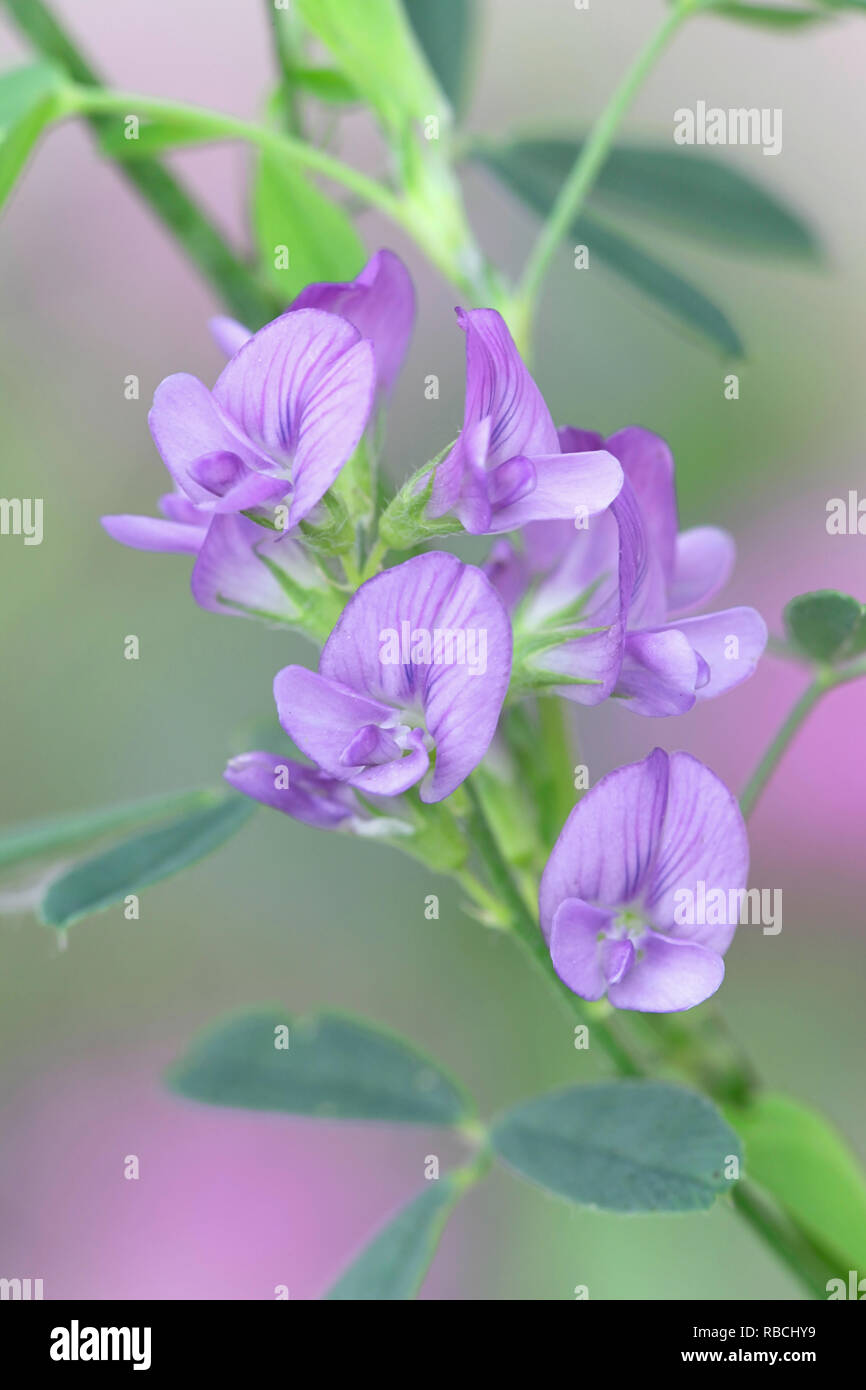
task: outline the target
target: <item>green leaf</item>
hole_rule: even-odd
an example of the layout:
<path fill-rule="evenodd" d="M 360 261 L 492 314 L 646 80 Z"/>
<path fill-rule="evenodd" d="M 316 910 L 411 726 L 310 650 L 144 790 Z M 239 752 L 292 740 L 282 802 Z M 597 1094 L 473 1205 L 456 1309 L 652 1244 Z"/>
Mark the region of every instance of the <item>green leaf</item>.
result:
<path fill-rule="evenodd" d="M 41 905 L 40 916 L 47 925 L 64 927 L 91 913 L 101 910 L 187 867 L 217 848 L 238 831 L 256 808 L 247 798 L 231 796 L 210 807 L 192 811 L 159 828 L 130 838 L 102 853 L 77 865 L 51 884 Z"/>
<path fill-rule="evenodd" d="M 213 789 L 198 789 L 148 798 L 135 802 L 32 822 L 0 832 L 0 868 L 56 852 L 119 832 L 131 826 L 143 824 L 209 805 L 223 798 L 223 791 Z"/>
<path fill-rule="evenodd" d="M 866 1271 L 866 1175 L 837 1131 L 813 1110 L 780 1094 L 768 1093 L 758 1097 L 746 1110 L 729 1112 L 729 1116 L 745 1143 L 745 1166 L 748 1176 L 769 1191 L 822 1248 L 830 1248 L 840 1262 L 840 1272 L 853 1268 Z"/>
<path fill-rule="evenodd" d="M 258 162 L 253 197 L 253 219 L 260 257 L 273 286 L 289 301 L 307 284 L 317 281 L 341 281 L 355 277 L 366 259 L 364 247 L 347 214 L 335 203 L 318 190 L 307 177 L 289 164 L 269 156 L 262 156 Z M 277 269 L 275 263 L 278 247 L 288 247 L 288 267 Z"/>
<path fill-rule="evenodd" d="M 359 1254 L 325 1296 L 326 1301 L 392 1301 L 413 1299 L 419 1290 L 433 1257 L 446 1222 L 465 1188 L 457 1175 L 444 1175 L 400 1210 Z"/>
<path fill-rule="evenodd" d="M 24 167 L 32 149 L 45 128 L 66 111 L 63 77 L 53 65 L 40 62 L 10 70 L 0 75 L 0 207 L 2 207 Z"/>
<path fill-rule="evenodd" d="M 361 98 L 357 89 L 338 69 L 327 67 L 296 67 L 291 70 L 291 81 L 309 95 L 328 104 L 350 104 L 359 102 Z"/>
<path fill-rule="evenodd" d="M 410 24 L 443 91 L 456 111 L 462 111 L 465 101 L 472 58 L 473 41 L 477 24 L 477 7 L 474 0 L 436 0 L 435 5 L 428 0 L 403 0 Z"/>
<path fill-rule="evenodd" d="M 784 621 L 791 641 L 806 655 L 816 661 L 830 662 L 849 653 L 848 649 L 863 619 L 863 606 L 851 596 L 832 590 L 824 590 L 798 596 L 789 602 L 784 611 Z"/>
<path fill-rule="evenodd" d="M 327 1012 L 294 1021 L 286 1011 L 271 1009 L 225 1019 L 199 1039 L 168 1076 L 171 1088 L 185 1097 L 211 1104 L 324 1118 L 385 1121 L 437 1125 L 457 1125 L 471 1113 L 471 1103 L 458 1085 L 425 1055 L 399 1036 L 347 1015 Z"/>
<path fill-rule="evenodd" d="M 408 22 L 400 0 L 296 0 L 296 11 L 306 25 L 326 46 L 343 75 L 359 92 L 368 105 L 377 112 L 384 126 L 395 135 L 403 135 L 409 124 L 421 121 L 430 114 L 444 115 L 443 100 Z"/>
<path fill-rule="evenodd" d="M 594 254 L 612 270 L 644 293 L 677 319 L 710 340 L 730 356 L 740 356 L 743 350 L 742 341 L 724 313 L 698 289 L 594 215 L 583 214 L 572 227 L 570 234 L 576 243 L 588 245 L 591 259 Z M 542 218 L 548 216 L 562 180 L 550 167 L 527 158 L 525 149 L 515 155 L 510 146 L 500 150 L 484 150 L 478 153 L 481 160 L 513 192 Z"/>
<path fill-rule="evenodd" d="M 600 172 L 587 205 L 636 215 L 642 220 L 649 217 L 671 229 L 732 251 L 789 256 L 817 260 L 820 250 L 810 227 L 792 210 L 750 178 L 718 160 L 686 151 L 623 145 L 612 149 Z M 543 178 L 559 189 L 581 151 L 581 142 L 566 138 L 516 140 L 503 147 L 478 150 L 478 157 L 488 164 L 503 155 L 516 171 L 529 171 L 528 176 L 539 181 Z"/>
<path fill-rule="evenodd" d="M 730 1185 L 723 1173 L 728 1156 L 740 1156 L 739 1139 L 706 1098 L 673 1085 L 652 1081 L 623 1081 L 576 1087 L 550 1093 L 513 1108 L 494 1124 L 492 1144 L 497 1155 L 524 1177 L 579 1204 L 617 1212 L 681 1211 L 705 1209 Z"/>
<path fill-rule="evenodd" d="M 573 231 L 579 244 L 586 244 L 609 268 L 642 292 L 677 320 L 713 343 L 728 357 L 741 357 L 745 351 L 743 341 L 725 313 L 699 289 L 670 268 L 593 216 L 584 214 Z"/>
<path fill-rule="evenodd" d="M 735 0 L 727 0 L 727 2 L 711 4 L 708 12 L 720 16 L 782 31 L 796 31 L 806 26 L 827 20 L 828 16 L 812 9 L 785 7 L 771 5 L 739 3 Z"/>

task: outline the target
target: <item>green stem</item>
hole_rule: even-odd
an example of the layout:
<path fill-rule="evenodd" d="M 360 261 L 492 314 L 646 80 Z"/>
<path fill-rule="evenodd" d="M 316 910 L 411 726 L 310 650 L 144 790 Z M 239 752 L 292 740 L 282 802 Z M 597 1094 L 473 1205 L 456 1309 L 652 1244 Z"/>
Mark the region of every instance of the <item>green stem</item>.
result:
<path fill-rule="evenodd" d="M 575 221 L 607 157 L 619 124 L 647 76 L 685 19 L 698 8 L 700 0 L 678 0 L 667 12 L 663 21 L 638 56 L 594 125 L 543 226 L 527 260 L 512 311 L 512 324 L 519 342 L 527 347 L 531 339 L 532 324 L 540 289 L 552 259 L 569 228 Z"/>
<path fill-rule="evenodd" d="M 142 158 L 119 165 L 123 174 L 177 239 L 190 259 L 211 283 L 230 312 L 252 327 L 258 327 L 272 317 L 279 308 L 259 285 L 253 272 L 231 250 L 222 234 L 169 171 L 155 158 Z M 79 87 L 99 90 L 102 80 L 41 0 L 0 0 L 20 29 L 37 51 L 64 71 Z M 105 119 L 95 114 L 89 122 L 98 135 L 105 129 Z"/>
<path fill-rule="evenodd" d="M 746 1180 L 739 1180 L 731 1193 L 734 1206 L 779 1258 L 808 1289 L 816 1299 L 827 1300 L 827 1282 L 834 1276 L 834 1271 L 822 1259 L 814 1248 L 792 1223 L 778 1217 L 763 1201 L 755 1189 Z"/>
<path fill-rule="evenodd" d="M 822 668 L 818 670 L 809 686 L 805 689 L 787 716 L 764 754 L 742 793 L 740 804 L 744 816 L 748 817 L 754 809 L 761 795 L 794 737 L 812 710 L 822 697 L 828 691 L 866 674 L 866 662 L 860 662 L 837 670 Z"/>
<path fill-rule="evenodd" d="M 493 890 L 507 910 L 510 918 L 510 929 L 571 1015 L 598 1035 L 603 1047 L 623 1075 L 636 1076 L 643 1074 L 640 1062 L 632 1056 L 613 1030 L 605 1021 L 591 1018 L 582 1001 L 569 990 L 552 969 L 549 952 L 537 923 L 527 907 L 504 859 L 486 816 L 478 791 L 471 776 L 464 785 L 468 794 L 473 846 L 481 856 Z"/>
<path fill-rule="evenodd" d="M 303 136 L 302 124 L 294 74 L 295 53 L 294 48 L 294 38 L 289 27 L 295 17 L 286 11 L 276 9 L 272 0 L 264 0 L 272 32 L 274 54 L 280 76 L 280 94 L 282 102 L 285 128 L 290 133 L 297 136 Z"/>
<path fill-rule="evenodd" d="M 474 302 L 481 290 L 476 278 L 463 268 L 463 260 L 452 244 L 454 238 L 443 238 L 435 219 L 421 215 L 413 203 L 396 195 L 383 184 L 348 165 L 321 149 L 289 135 L 209 109 L 134 93 L 82 87 L 70 94 L 78 112 L 88 115 L 139 115 L 162 121 L 184 123 L 206 138 L 211 137 L 216 141 L 240 139 L 274 156 L 285 159 L 340 184 L 370 206 L 376 208 L 415 240 L 431 261 L 455 285 Z"/>

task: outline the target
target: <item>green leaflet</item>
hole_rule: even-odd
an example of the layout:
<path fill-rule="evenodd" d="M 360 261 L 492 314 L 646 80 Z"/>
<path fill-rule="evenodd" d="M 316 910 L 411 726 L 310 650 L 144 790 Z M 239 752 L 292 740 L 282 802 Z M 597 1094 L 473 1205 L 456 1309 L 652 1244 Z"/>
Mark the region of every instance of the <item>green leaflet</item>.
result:
<path fill-rule="evenodd" d="M 472 0 L 403 0 L 404 7 L 415 35 L 442 90 L 455 110 L 461 112 L 466 99 L 473 54 L 473 41 L 478 22 L 477 4 Z"/>
<path fill-rule="evenodd" d="M 2 207 L 20 175 L 35 144 L 45 128 L 65 112 L 64 81 L 61 73 L 50 63 L 39 62 L 0 73 L 0 209 Z"/>
<path fill-rule="evenodd" d="M 364 246 L 350 219 L 340 206 L 320 192 L 307 176 L 271 155 L 259 157 L 253 192 L 253 222 L 261 262 L 271 284 L 283 297 L 287 305 L 301 289 L 311 282 L 344 280 L 355 277 L 365 261 Z"/>
<path fill-rule="evenodd" d="M 77 865 L 51 884 L 40 906 L 40 919 L 49 926 L 65 927 L 187 867 L 217 848 L 240 829 L 256 808 L 254 802 L 239 796 L 228 796 L 221 799 L 216 805 L 192 811 L 158 828 L 129 838 L 100 854 Z"/>
<path fill-rule="evenodd" d="M 854 598 L 838 591 L 825 590 L 797 596 L 788 603 L 784 611 L 784 620 L 790 641 L 805 655 L 819 662 L 835 662 L 860 653 L 866 640 L 866 624 L 863 606 Z"/>
<path fill-rule="evenodd" d="M 746 1110 L 730 1110 L 729 1117 L 744 1141 L 747 1176 L 768 1190 L 823 1249 L 839 1260 L 839 1275 L 844 1276 L 850 1268 L 866 1273 L 866 1175 L 836 1129 L 808 1107 L 779 1094 L 769 1093 L 759 1096 Z"/>
<path fill-rule="evenodd" d="M 151 797 L 134 802 L 41 820 L 10 828 L 0 833 L 0 868 L 62 851 L 80 844 L 100 839 L 133 826 L 163 819 L 171 815 L 206 807 L 223 798 L 222 789 L 206 788 Z"/>
<path fill-rule="evenodd" d="M 446 1222 L 464 1190 L 459 1174 L 449 1174 L 431 1183 L 425 1190 L 401 1209 L 357 1256 L 325 1296 L 327 1301 L 388 1301 L 413 1299 L 419 1290 L 433 1257 Z"/>
<path fill-rule="evenodd" d="M 294 1020 L 286 1011 L 270 1008 L 227 1018 L 197 1040 L 168 1076 L 171 1088 L 185 1097 L 211 1104 L 323 1118 L 380 1121 L 436 1125 L 460 1125 L 472 1112 L 472 1103 L 459 1086 L 438 1066 L 403 1038 L 348 1015 L 329 1012 Z"/>
<path fill-rule="evenodd" d="M 495 1122 L 490 1139 L 497 1156 L 524 1177 L 580 1205 L 618 1212 L 685 1211 L 709 1208 L 718 1195 L 730 1188 L 725 1165 L 742 1153 L 737 1135 L 705 1097 L 673 1085 L 647 1080 L 631 1080 L 568 1088 L 547 1094 L 514 1107 Z"/>

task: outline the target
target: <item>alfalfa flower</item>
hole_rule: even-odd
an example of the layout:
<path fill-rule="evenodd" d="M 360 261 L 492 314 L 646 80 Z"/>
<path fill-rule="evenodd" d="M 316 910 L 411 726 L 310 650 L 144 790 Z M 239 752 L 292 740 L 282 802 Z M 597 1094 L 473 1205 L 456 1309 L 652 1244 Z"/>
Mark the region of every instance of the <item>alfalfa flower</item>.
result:
<path fill-rule="evenodd" d="M 458 322 L 466 334 L 466 389 L 463 427 L 454 446 L 434 470 L 427 514 L 434 520 L 453 513 L 467 531 L 476 534 L 505 532 L 535 521 L 595 515 L 608 507 L 622 486 L 622 470 L 614 457 L 603 447 L 564 452 L 547 405 L 520 356 L 502 316 L 494 309 L 457 310 Z"/>
<path fill-rule="evenodd" d="M 433 803 L 449 795 L 481 761 L 494 733 L 509 682 L 512 649 L 511 626 L 501 601 L 481 571 L 450 554 L 433 551 L 406 561 L 366 581 L 348 603 L 324 647 L 317 672 L 298 666 L 285 667 L 275 678 L 274 691 L 280 723 L 301 751 L 330 777 L 373 795 L 396 796 L 421 781 L 420 800 Z"/>
<path fill-rule="evenodd" d="M 211 515 L 229 514 L 280 503 L 286 508 L 280 527 L 287 532 L 312 512 L 354 451 L 366 427 L 373 399 L 375 368 L 372 344 L 344 319 L 313 308 L 283 314 L 246 341 L 223 369 L 212 391 L 191 374 L 168 376 L 157 389 L 148 419 L 154 440 L 176 487 L 169 507 L 183 510 L 180 523 L 190 529 L 188 536 L 167 528 L 166 523 L 128 516 L 105 517 L 102 524 L 116 540 L 146 549 L 192 548 L 197 528 L 202 534 Z"/>
<path fill-rule="evenodd" d="M 562 522 L 527 526 L 520 551 L 501 541 L 487 570 L 514 609 L 517 652 L 526 658 L 518 679 L 545 683 L 569 698 L 592 705 L 613 694 L 635 712 L 658 717 L 684 712 L 700 701 L 725 693 L 752 674 L 766 645 L 767 627 L 754 608 L 736 607 L 697 617 L 691 614 L 723 586 L 734 563 L 734 542 L 717 527 L 697 527 L 679 534 L 671 452 L 663 439 L 635 426 L 607 438 L 569 428 L 559 432 L 566 451 L 604 447 L 622 464 L 626 482 L 608 512 L 577 528 Z"/>
<path fill-rule="evenodd" d="M 540 885 L 540 923 L 557 973 L 573 992 L 590 1001 L 606 996 L 616 1007 L 647 1012 L 679 1011 L 697 1005 L 717 990 L 724 975 L 723 956 L 734 935 L 737 921 L 684 923 L 678 907 L 685 895 L 720 890 L 726 900 L 735 900 L 746 884 L 749 854 L 745 825 L 736 800 L 716 775 L 686 752 L 667 753 L 657 748 L 643 761 L 614 770 L 587 793 L 571 813 L 551 853 Z"/>

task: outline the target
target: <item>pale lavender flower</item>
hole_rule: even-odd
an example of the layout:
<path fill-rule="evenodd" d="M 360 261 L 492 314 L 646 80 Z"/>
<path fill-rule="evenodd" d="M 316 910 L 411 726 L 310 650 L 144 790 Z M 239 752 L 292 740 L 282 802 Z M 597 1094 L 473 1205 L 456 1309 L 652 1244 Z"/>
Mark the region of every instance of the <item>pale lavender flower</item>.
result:
<path fill-rule="evenodd" d="M 681 906 L 715 892 L 738 904 L 748 874 L 748 842 L 744 822 L 735 798 L 708 768 L 683 751 L 669 755 L 657 747 L 644 761 L 614 770 L 586 794 L 571 813 L 550 856 L 540 885 L 540 922 L 557 973 L 573 992 L 590 1001 L 606 996 L 615 1007 L 650 1012 L 682 1011 L 698 1004 L 718 990 L 724 974 L 723 958 L 737 926 L 737 914 L 723 912 L 724 922 L 701 922 L 699 913 L 682 912 Z"/>
<path fill-rule="evenodd" d="M 415 317 L 415 293 L 410 274 L 401 259 L 389 249 L 377 251 L 356 278 L 347 282 L 323 282 L 307 285 L 289 306 L 289 311 L 305 308 L 324 310 L 343 317 L 374 345 L 378 392 L 386 397 L 393 387 L 406 355 Z M 251 335 L 245 326 L 227 316 L 218 316 L 210 321 L 210 328 L 217 345 L 231 357 Z"/>
<path fill-rule="evenodd" d="M 578 528 L 565 522 L 527 525 L 521 551 L 502 541 L 494 548 L 488 573 L 514 612 L 517 648 L 527 651 L 533 668 L 566 678 L 558 693 L 582 703 L 595 704 L 613 694 L 635 712 L 659 717 L 686 711 L 699 701 L 722 694 L 752 674 L 767 642 L 766 624 L 754 609 L 740 606 L 703 616 L 688 616 L 724 585 L 734 563 L 734 540 L 716 527 L 700 527 L 678 534 L 672 455 L 663 439 L 641 428 L 628 428 L 604 441 L 598 435 L 569 428 L 559 432 L 565 451 L 604 447 L 622 463 L 626 483 L 608 511 Z"/>
<path fill-rule="evenodd" d="M 393 797 L 422 780 L 421 801 L 436 802 L 449 795 L 482 760 L 495 730 L 510 677 L 512 637 L 509 620 L 500 599 L 481 571 L 444 552 L 431 552 L 409 560 L 368 580 L 350 600 L 322 651 L 318 673 L 296 665 L 284 668 L 275 678 L 274 689 L 280 723 L 301 751 L 330 776 L 367 793 Z"/>
<path fill-rule="evenodd" d="M 268 806 L 316 828 L 327 829 L 358 830 L 361 824 L 373 820 L 349 785 L 331 777 L 320 770 L 267 751 L 257 750 L 230 758 L 224 773 L 225 780 L 238 791 Z"/>
<path fill-rule="evenodd" d="M 453 512 L 467 531 L 477 534 L 504 532 L 532 522 L 597 514 L 609 506 L 622 486 L 622 471 L 616 460 L 603 446 L 564 452 L 549 411 L 538 388 L 522 360 L 501 315 L 493 309 L 457 310 L 458 322 L 466 334 L 466 390 L 463 429 L 448 456 L 435 467 L 429 514 L 434 519 Z"/>
<path fill-rule="evenodd" d="M 314 509 L 358 445 L 372 406 L 375 372 L 372 346 L 343 318 L 319 310 L 305 309 L 286 314 L 267 325 L 242 345 L 220 375 L 212 392 L 189 373 L 168 377 L 158 386 L 148 420 L 154 440 L 177 490 L 162 502 L 166 521 L 126 516 L 105 517 L 102 524 L 114 538 L 139 548 L 197 550 L 195 531 L 203 532 L 210 517 L 282 502 L 286 504 L 285 531 L 294 527 Z M 183 513 L 176 522 L 172 511 Z"/>

